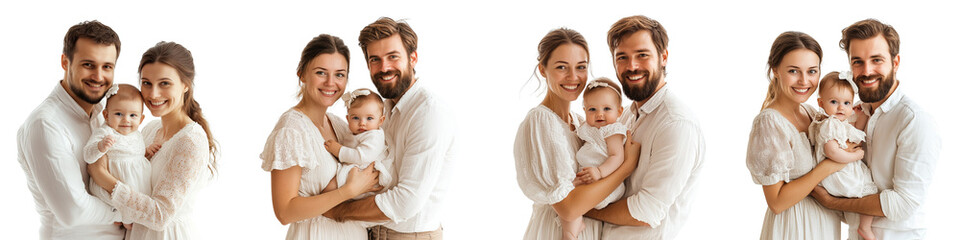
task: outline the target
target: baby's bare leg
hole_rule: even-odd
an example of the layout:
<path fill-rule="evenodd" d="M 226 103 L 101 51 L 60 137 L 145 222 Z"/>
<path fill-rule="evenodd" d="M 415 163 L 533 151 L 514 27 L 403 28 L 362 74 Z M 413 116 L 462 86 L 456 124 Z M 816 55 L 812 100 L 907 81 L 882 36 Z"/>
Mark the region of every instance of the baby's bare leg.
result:
<path fill-rule="evenodd" d="M 875 240 L 876 238 L 872 231 L 872 224 L 874 217 L 869 215 L 860 214 L 860 223 L 858 228 L 858 232 L 860 236 L 867 240 Z"/>

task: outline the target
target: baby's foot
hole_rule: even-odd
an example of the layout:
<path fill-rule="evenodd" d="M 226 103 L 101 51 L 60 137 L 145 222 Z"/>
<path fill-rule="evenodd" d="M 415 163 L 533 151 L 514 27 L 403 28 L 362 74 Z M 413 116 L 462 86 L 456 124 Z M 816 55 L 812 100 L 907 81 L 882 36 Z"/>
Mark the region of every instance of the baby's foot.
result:
<path fill-rule="evenodd" d="M 876 240 L 876 238 L 872 232 L 872 230 L 866 228 L 860 227 L 857 231 L 860 236 L 866 240 Z"/>

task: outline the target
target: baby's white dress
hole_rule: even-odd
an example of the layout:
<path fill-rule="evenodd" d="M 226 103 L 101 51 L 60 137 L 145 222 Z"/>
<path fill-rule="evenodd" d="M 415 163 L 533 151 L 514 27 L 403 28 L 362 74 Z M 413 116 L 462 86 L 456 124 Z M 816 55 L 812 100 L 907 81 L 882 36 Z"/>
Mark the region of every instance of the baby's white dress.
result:
<path fill-rule="evenodd" d="M 94 130 L 94 131 L 84 147 L 83 151 L 84 161 L 90 165 L 106 154 L 109 159 L 109 173 L 119 180 L 130 186 L 132 190 L 148 195 L 151 195 L 151 163 L 145 157 L 145 146 L 143 138 L 139 131 L 135 131 L 124 135 L 105 124 Z M 110 199 L 110 195 L 97 184 L 89 184 L 90 193 L 96 196 L 107 203 L 111 203 Z M 112 135 L 115 141 L 114 145 L 104 153 L 99 151 L 98 146 L 99 143 L 104 137 Z M 133 223 L 129 217 L 124 215 L 121 222 L 128 224 Z M 90 182 L 93 183 L 92 177 Z"/>
<path fill-rule="evenodd" d="M 878 192 L 878 188 L 873 182 L 870 170 L 862 160 L 848 164 L 840 170 L 830 175 L 823 180 L 821 184 L 831 195 L 845 197 L 858 198 Z M 811 139 L 815 144 L 817 162 L 823 161 L 826 157 L 824 153 L 824 145 L 831 140 L 836 140 L 842 149 L 847 149 L 847 142 L 859 143 L 865 141 L 865 133 L 851 124 L 840 120 L 833 116 L 829 116 L 821 121 L 815 121 L 810 124 L 809 129 Z"/>
<path fill-rule="evenodd" d="M 581 169 L 585 167 L 597 167 L 604 163 L 609 156 L 607 149 L 606 138 L 618 134 L 623 135 L 625 144 L 627 127 L 621 123 L 617 122 L 613 122 L 605 126 L 598 128 L 583 123 L 577 130 L 577 134 L 580 139 L 584 140 L 584 145 L 580 148 L 576 154 L 576 159 Z M 595 209 L 601 209 L 605 207 L 609 204 L 620 199 L 624 193 L 625 188 L 622 182 L 616 189 L 602 201 L 595 206 Z"/>
<path fill-rule="evenodd" d="M 376 129 L 363 132 L 345 140 L 338 154 L 340 162 L 343 164 L 337 174 L 337 179 L 338 187 L 343 186 L 346 182 L 350 169 L 356 167 L 362 170 L 375 161 L 374 167 L 379 173 L 379 184 L 384 187 L 384 191 L 388 188 L 396 185 L 396 179 L 394 178 L 393 161 L 387 158 L 387 148 L 383 129 Z M 375 194 L 371 192 L 366 192 L 355 197 L 352 199 L 361 199 Z"/>
<path fill-rule="evenodd" d="M 771 108 L 765 108 L 755 117 L 749 139 L 746 156 L 746 164 L 752 176 L 754 183 L 765 186 L 776 184 L 782 181 L 789 182 L 806 174 L 816 166 L 817 162 L 814 158 L 813 149 L 806 134 L 800 131 L 788 120 L 776 110 Z M 827 209 L 814 200 L 813 197 L 807 196 L 791 207 L 778 214 L 773 213 L 769 207 L 763 206 L 765 213 L 760 239 L 765 240 L 778 239 L 840 239 L 840 216 L 839 212 Z M 815 116 L 817 111 L 813 106 L 806 104 L 800 104 L 809 116 Z"/>
<path fill-rule="evenodd" d="M 582 143 L 576 133 L 570 129 L 569 125 L 555 113 L 543 105 L 539 105 L 529 111 L 517 132 L 514 145 L 515 168 L 517 172 L 517 181 L 524 195 L 533 201 L 533 209 L 523 239 L 529 240 L 536 239 L 562 239 L 562 230 L 559 218 L 552 205 L 566 198 L 569 193 L 574 189 L 573 181 L 578 170 L 575 156 Z M 583 222 L 586 227 L 579 235 L 580 240 L 599 239 L 602 228 L 602 222 L 589 218 L 583 218 Z M 584 120 L 581 116 L 572 114 L 573 118 L 573 124 L 577 125 Z"/>
<path fill-rule="evenodd" d="M 326 151 L 323 144 L 325 140 L 319 130 L 307 116 L 296 110 L 290 109 L 281 116 L 267 140 L 260 157 L 263 161 L 262 166 L 263 171 L 283 170 L 295 166 L 300 166 L 302 170 L 298 195 L 302 197 L 317 196 L 337 174 L 340 164 L 333 155 Z M 367 239 L 367 232 L 365 226 L 361 222 L 349 221 L 340 223 L 323 216 L 303 220 L 290 224 L 287 234 L 286 239 L 291 240 L 326 239 Z M 354 136 L 349 131 L 347 123 L 339 117 L 327 112 L 327 117 L 333 127 L 340 143 Z"/>

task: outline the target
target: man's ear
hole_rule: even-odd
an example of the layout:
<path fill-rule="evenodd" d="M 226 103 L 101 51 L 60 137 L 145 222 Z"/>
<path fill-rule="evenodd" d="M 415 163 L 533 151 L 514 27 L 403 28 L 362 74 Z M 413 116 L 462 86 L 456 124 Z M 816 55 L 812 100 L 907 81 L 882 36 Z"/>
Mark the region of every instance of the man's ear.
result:
<path fill-rule="evenodd" d="M 896 72 L 898 71 L 900 60 L 900 55 L 898 54 L 897 56 L 893 57 L 892 62 L 893 71 Z"/>
<path fill-rule="evenodd" d="M 66 71 L 68 67 L 69 63 L 69 60 L 65 54 L 61 54 L 61 65 L 64 71 Z"/>

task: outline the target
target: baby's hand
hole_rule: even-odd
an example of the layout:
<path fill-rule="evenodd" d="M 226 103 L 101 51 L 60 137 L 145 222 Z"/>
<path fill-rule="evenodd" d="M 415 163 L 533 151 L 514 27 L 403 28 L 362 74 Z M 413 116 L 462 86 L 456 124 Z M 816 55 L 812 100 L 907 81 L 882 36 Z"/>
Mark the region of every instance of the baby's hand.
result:
<path fill-rule="evenodd" d="M 577 178 L 575 181 L 575 186 L 578 181 L 581 184 L 590 184 L 599 180 L 603 177 L 602 176 L 598 168 L 594 167 L 584 167 L 581 171 L 577 173 Z"/>
<path fill-rule="evenodd" d="M 98 150 L 102 153 L 104 153 L 111 148 L 114 144 L 116 140 L 114 139 L 113 135 L 106 135 L 98 144 Z"/>
<path fill-rule="evenodd" d="M 148 159 L 152 159 L 152 158 L 159 150 L 162 146 L 162 145 L 158 143 L 154 143 L 152 144 L 146 148 L 145 157 Z"/>
<path fill-rule="evenodd" d="M 337 142 L 337 141 L 331 139 L 324 142 L 324 147 L 325 147 L 327 151 L 336 156 L 340 155 L 339 154 L 339 150 L 343 146 Z"/>

